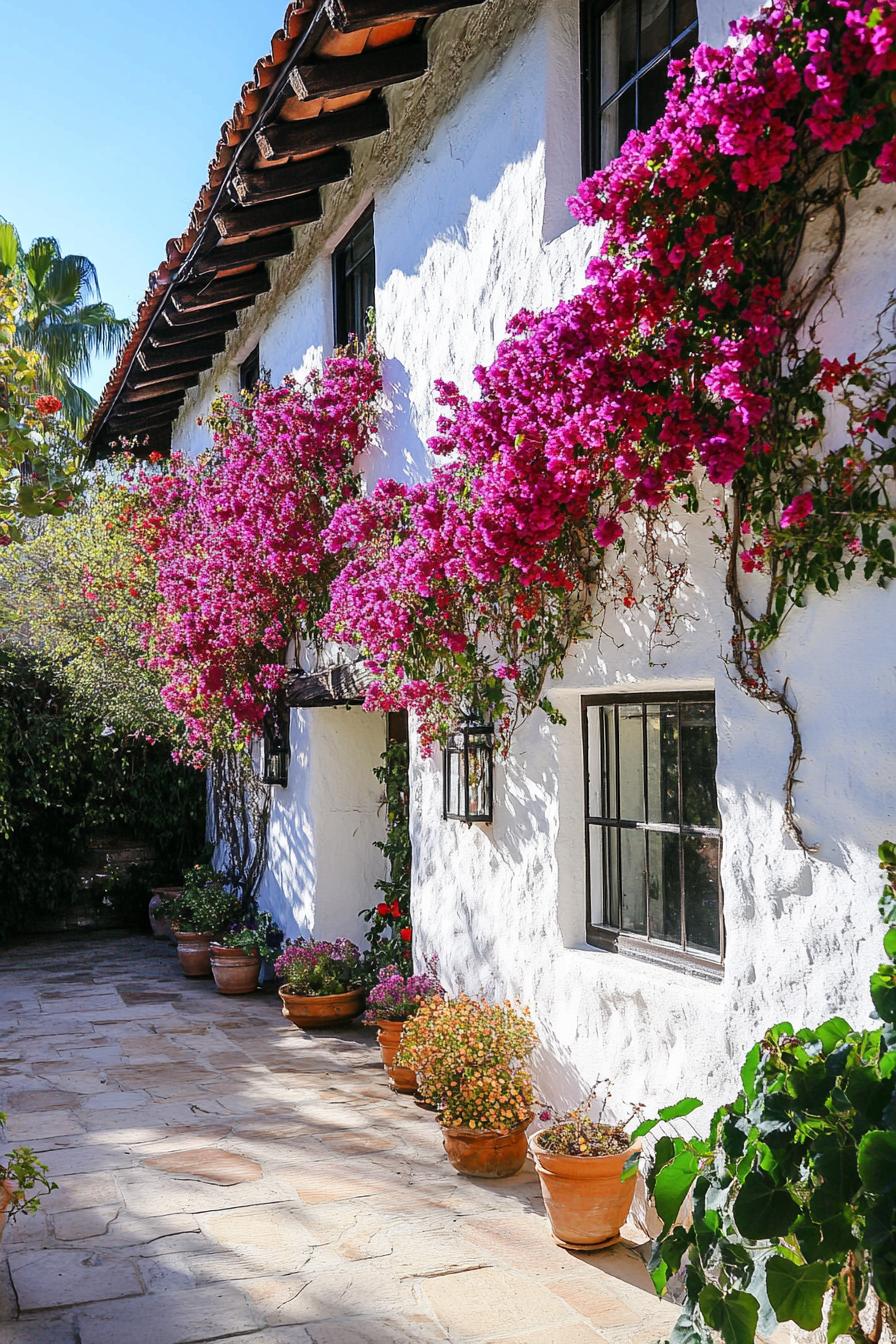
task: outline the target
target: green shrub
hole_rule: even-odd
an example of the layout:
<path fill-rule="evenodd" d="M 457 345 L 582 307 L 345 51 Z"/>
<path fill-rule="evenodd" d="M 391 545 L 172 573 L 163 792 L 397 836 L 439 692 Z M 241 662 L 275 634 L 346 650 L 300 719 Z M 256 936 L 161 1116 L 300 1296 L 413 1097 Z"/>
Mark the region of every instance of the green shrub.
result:
<path fill-rule="evenodd" d="M 647 1183 L 664 1226 L 650 1265 L 657 1291 L 664 1292 L 671 1274 L 683 1270 L 685 1308 L 672 1337 L 675 1344 L 708 1344 L 718 1333 L 727 1344 L 750 1344 L 758 1332 L 767 1337 L 783 1321 L 811 1331 L 821 1326 L 828 1293 L 827 1339 L 847 1334 L 860 1344 L 879 1338 L 882 1318 L 896 1305 L 896 865 L 896 845 L 885 843 L 879 853 L 888 881 L 879 907 L 887 928 L 883 944 L 889 960 L 871 977 L 871 996 L 880 1026 L 859 1032 L 838 1016 L 813 1029 L 796 1030 L 787 1022 L 771 1028 L 749 1054 L 741 1072 L 743 1089 L 734 1101 L 715 1112 L 706 1141 L 665 1136 L 658 1140 Z M 872 1290 L 878 1299 L 877 1318 L 866 1331 L 859 1318 Z M 660 1114 L 667 1121 L 700 1105 L 689 1100 Z M 689 1195 L 693 1217 L 686 1226 L 676 1222 Z M 644 1134 L 659 1122 L 650 1120 L 634 1132 Z"/>

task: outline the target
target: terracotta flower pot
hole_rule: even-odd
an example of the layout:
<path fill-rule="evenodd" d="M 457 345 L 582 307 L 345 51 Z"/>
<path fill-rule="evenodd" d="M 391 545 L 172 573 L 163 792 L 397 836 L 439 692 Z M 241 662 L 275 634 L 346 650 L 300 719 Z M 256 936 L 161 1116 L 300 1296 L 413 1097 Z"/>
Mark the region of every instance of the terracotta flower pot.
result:
<path fill-rule="evenodd" d="M 514 1175 L 523 1167 L 527 1153 L 526 1125 L 521 1125 L 506 1135 L 491 1131 L 479 1131 L 464 1127 L 450 1127 L 443 1124 L 442 1129 L 444 1147 L 448 1158 L 455 1170 L 465 1175 L 483 1178 L 502 1178 Z"/>
<path fill-rule="evenodd" d="M 324 1028 L 348 1024 L 364 1010 L 365 990 L 359 989 L 333 995 L 306 996 L 292 993 L 284 987 L 280 987 L 278 992 L 283 1005 L 281 1013 L 298 1027 L 306 1029 Z"/>
<path fill-rule="evenodd" d="M 176 937 L 178 958 L 185 977 L 203 977 L 211 975 L 210 946 L 214 934 L 206 933 L 185 932 L 174 926 L 173 931 Z"/>
<path fill-rule="evenodd" d="M 220 993 L 237 995 L 251 993 L 257 990 L 261 963 L 260 955 L 256 952 L 249 955 L 237 948 L 226 948 L 212 941 L 210 948 L 210 956 L 211 968 L 217 989 Z"/>
<path fill-rule="evenodd" d="M 393 1090 L 402 1094 L 413 1094 L 417 1087 L 417 1077 L 415 1071 L 393 1064 L 399 1045 L 404 1022 L 384 1019 L 377 1022 L 377 1038 L 380 1046 L 383 1064 Z"/>
<path fill-rule="evenodd" d="M 3 1233 L 7 1220 L 8 1208 L 11 1204 L 17 1192 L 17 1188 L 12 1180 L 0 1180 L 0 1238 L 2 1238 Z"/>
<path fill-rule="evenodd" d="M 547 1131 L 540 1131 L 531 1138 L 530 1144 L 555 1242 L 569 1250 L 592 1251 L 617 1243 L 632 1204 L 636 1183 L 635 1175 L 622 1179 L 623 1168 L 630 1155 L 640 1151 L 640 1142 L 620 1154 L 604 1156 L 572 1156 L 547 1152 L 539 1145 L 539 1137 Z"/>

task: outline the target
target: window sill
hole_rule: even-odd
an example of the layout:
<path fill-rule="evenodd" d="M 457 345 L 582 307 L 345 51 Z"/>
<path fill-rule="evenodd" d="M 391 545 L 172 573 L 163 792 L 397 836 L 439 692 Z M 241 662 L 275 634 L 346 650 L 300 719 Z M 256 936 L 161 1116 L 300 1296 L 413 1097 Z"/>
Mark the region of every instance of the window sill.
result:
<path fill-rule="evenodd" d="M 644 938 L 598 927 L 588 927 L 585 949 L 608 952 L 625 960 L 660 967 L 711 982 L 720 982 L 724 976 L 724 964 L 721 959 L 710 955 L 705 956 L 649 942 Z"/>

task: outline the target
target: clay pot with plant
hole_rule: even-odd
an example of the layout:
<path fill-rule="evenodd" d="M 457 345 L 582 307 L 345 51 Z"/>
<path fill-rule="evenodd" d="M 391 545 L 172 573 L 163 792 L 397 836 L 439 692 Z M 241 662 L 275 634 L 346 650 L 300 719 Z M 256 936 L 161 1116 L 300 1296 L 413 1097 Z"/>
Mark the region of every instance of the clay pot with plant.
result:
<path fill-rule="evenodd" d="M 283 944 L 283 934 L 268 912 L 256 912 L 247 919 L 235 922 L 221 937 L 210 944 L 210 963 L 217 990 L 222 994 L 235 995 L 252 993 L 257 989 L 263 959 L 273 956 Z"/>
<path fill-rule="evenodd" d="M 177 955 L 184 974 L 191 978 L 211 975 L 210 945 L 220 932 L 238 918 L 240 911 L 239 898 L 229 889 L 223 876 L 207 864 L 196 865 L 186 873 L 182 894 L 163 900 L 162 913 L 168 918 L 177 942 Z"/>
<path fill-rule="evenodd" d="M 0 1238 L 6 1224 L 20 1215 L 27 1215 L 37 1211 L 42 1197 L 58 1187 L 55 1183 L 47 1179 L 47 1166 L 39 1160 L 31 1148 L 23 1146 L 11 1149 L 5 1156 L 0 1157 Z M 0 1132 L 4 1128 L 7 1116 L 0 1111 Z"/>
<path fill-rule="evenodd" d="M 394 964 L 380 970 L 376 983 L 368 993 L 364 1021 L 375 1024 L 384 1067 L 392 1088 L 396 1093 L 413 1094 L 417 1089 L 417 1076 L 412 1069 L 400 1067 L 395 1061 L 404 1026 L 417 1012 L 423 1002 L 443 993 L 440 983 L 431 971 L 420 975 L 406 975 Z"/>
<path fill-rule="evenodd" d="M 283 1015 L 299 1028 L 310 1029 L 347 1025 L 363 1011 L 365 998 L 362 958 L 358 947 L 348 939 L 338 939 L 332 942 L 299 939 L 288 943 L 275 963 L 275 974 L 285 982 L 278 988 Z"/>
<path fill-rule="evenodd" d="M 548 1106 L 539 1118 L 552 1120 L 550 1125 L 532 1135 L 530 1146 L 555 1241 L 562 1247 L 576 1251 L 595 1251 L 620 1241 L 620 1230 L 628 1216 L 634 1194 L 641 1142 L 630 1133 L 630 1126 L 638 1119 L 643 1108 L 635 1105 L 625 1119 L 615 1124 L 604 1120 L 610 1097 L 608 1080 L 599 1080 L 578 1107 L 554 1115 Z M 596 1117 L 591 1114 L 598 1091 L 603 1089 Z"/>
<path fill-rule="evenodd" d="M 165 912 L 170 906 L 178 901 L 182 894 L 183 888 L 175 886 L 158 886 L 152 888 L 152 893 L 148 906 L 148 918 L 153 937 L 161 939 L 174 939 L 169 919 Z"/>
<path fill-rule="evenodd" d="M 533 1083 L 526 1061 L 538 1038 L 527 1011 L 520 1011 L 510 1003 L 496 1004 L 462 995 L 456 999 L 431 998 L 422 1002 L 416 1014 L 405 1024 L 395 1064 L 416 1071 L 420 1096 L 437 1108 L 446 1153 L 453 1167 L 464 1175 L 498 1178 L 512 1176 L 522 1168 L 527 1154 L 526 1129 L 532 1119 Z"/>

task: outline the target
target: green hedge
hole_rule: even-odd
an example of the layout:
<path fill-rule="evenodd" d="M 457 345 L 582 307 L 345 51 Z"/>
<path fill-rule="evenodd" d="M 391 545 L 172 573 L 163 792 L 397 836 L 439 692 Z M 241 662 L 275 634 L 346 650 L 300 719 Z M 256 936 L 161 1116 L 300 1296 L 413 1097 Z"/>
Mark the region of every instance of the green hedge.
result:
<path fill-rule="evenodd" d="M 54 924 L 63 927 L 74 910 L 93 903 L 98 914 L 127 921 L 145 918 L 145 900 L 150 882 L 173 882 L 204 853 L 205 775 L 174 764 L 166 747 L 113 731 L 78 708 L 47 667 L 31 656 L 0 647 L 0 937 Z M 157 857 L 152 866 L 123 871 L 118 879 L 85 887 L 81 873 L 100 834 L 126 838 L 151 846 Z"/>

